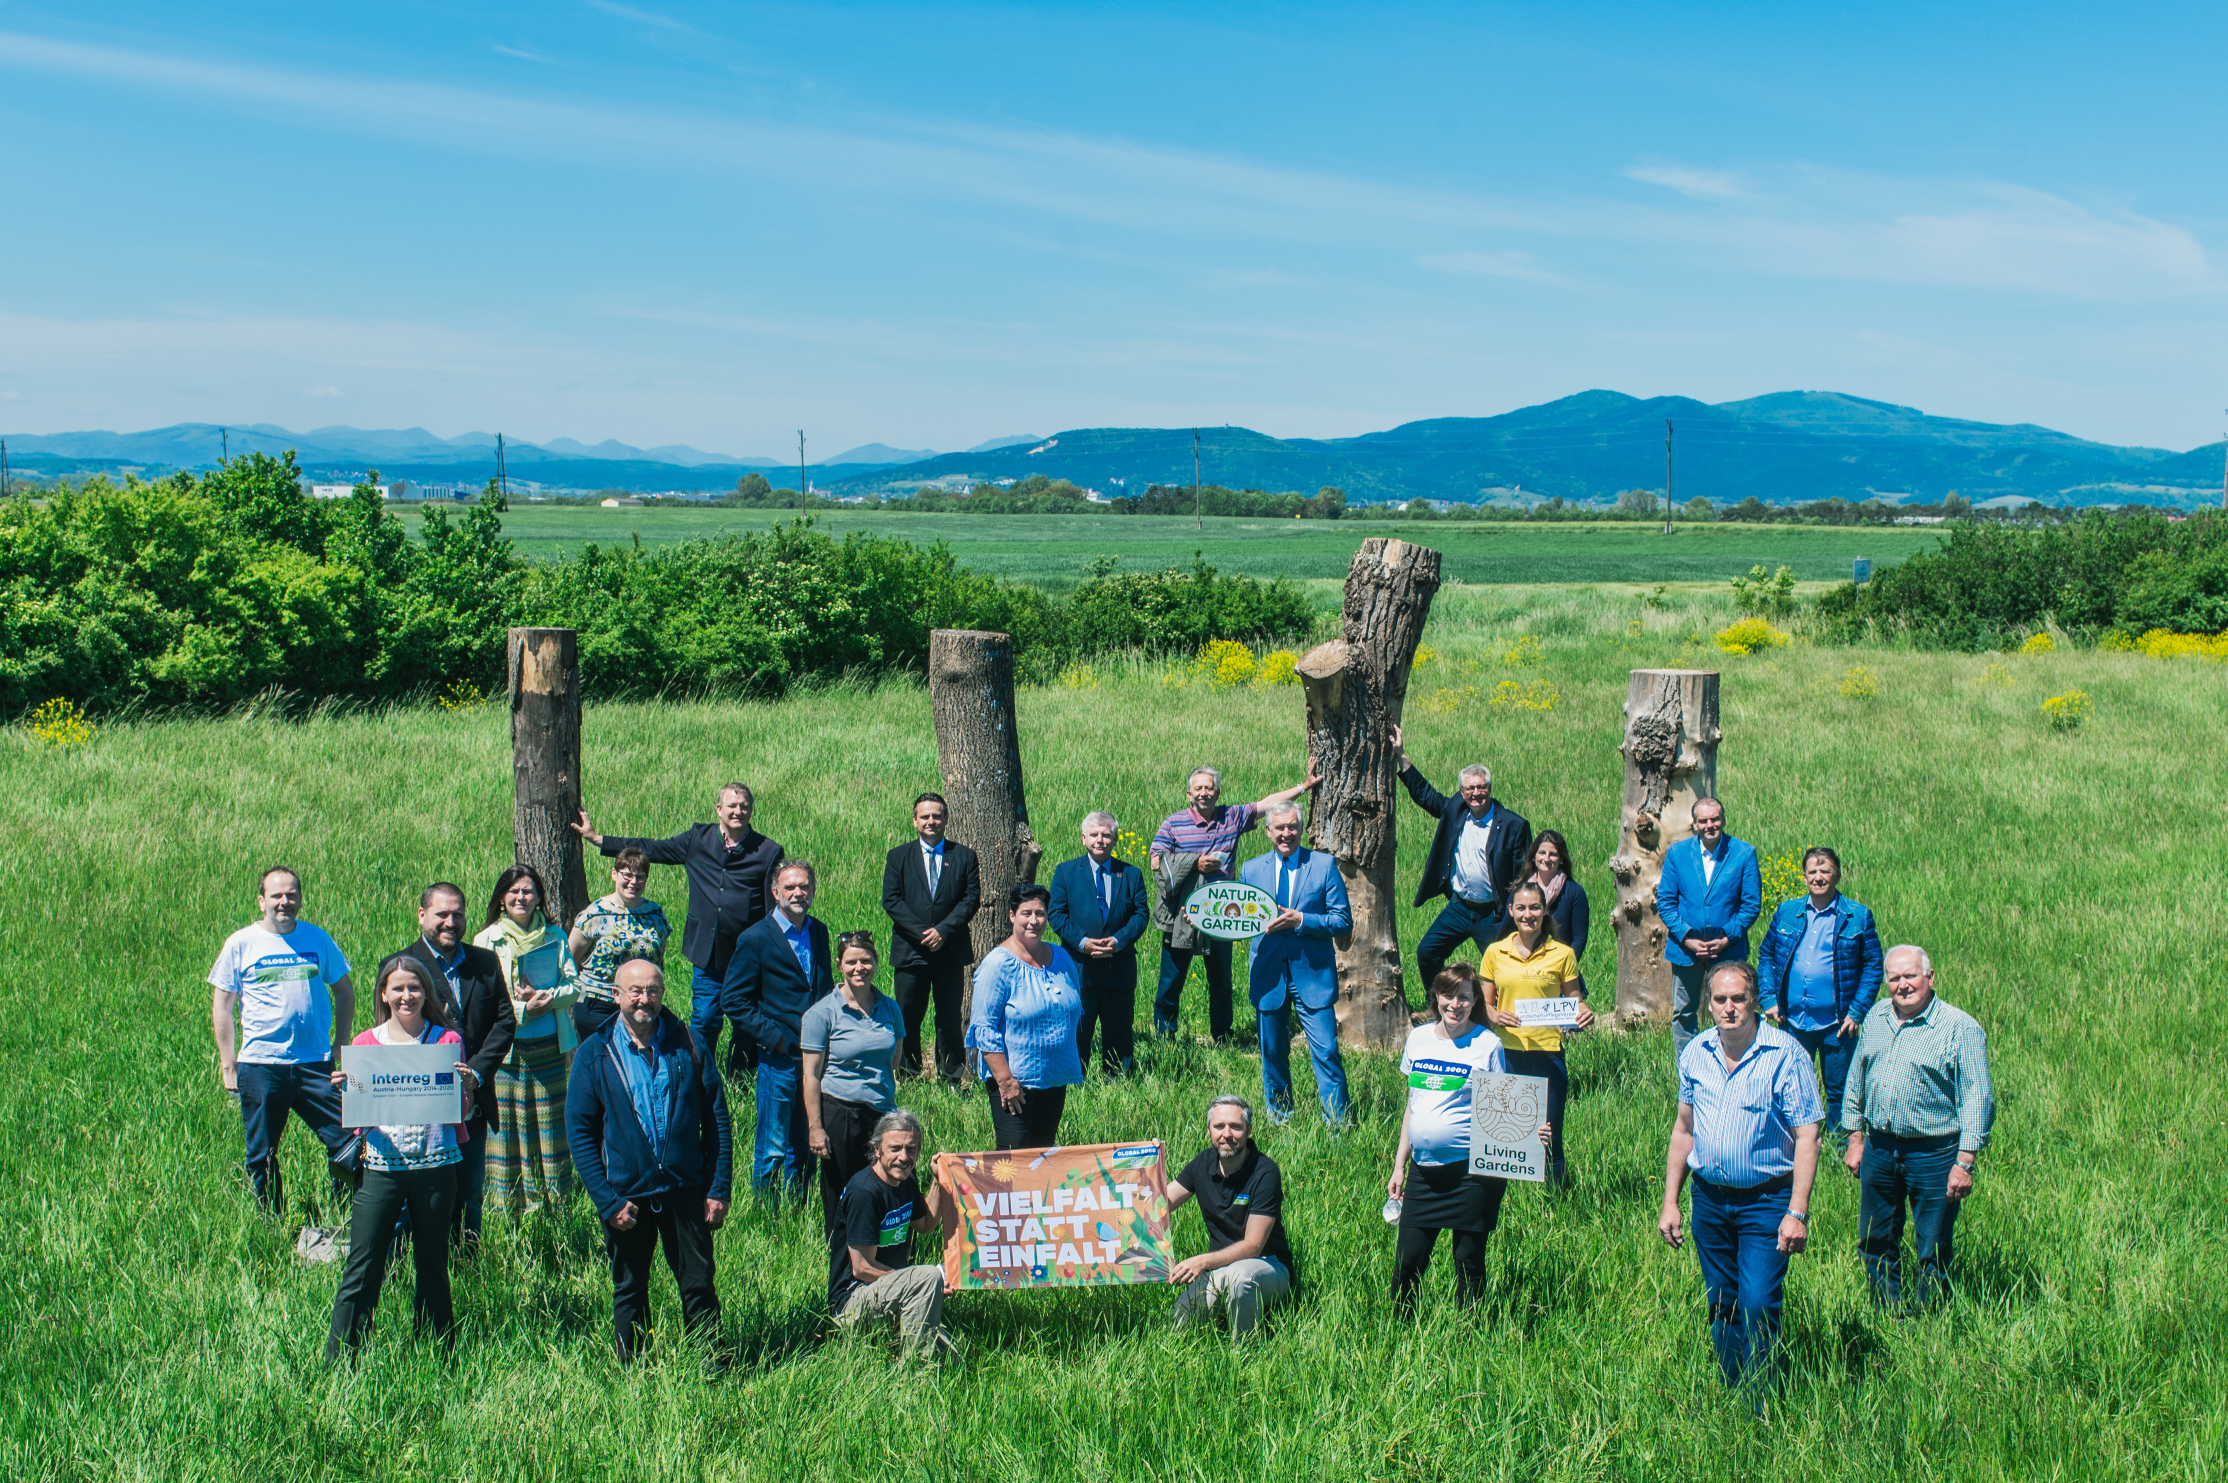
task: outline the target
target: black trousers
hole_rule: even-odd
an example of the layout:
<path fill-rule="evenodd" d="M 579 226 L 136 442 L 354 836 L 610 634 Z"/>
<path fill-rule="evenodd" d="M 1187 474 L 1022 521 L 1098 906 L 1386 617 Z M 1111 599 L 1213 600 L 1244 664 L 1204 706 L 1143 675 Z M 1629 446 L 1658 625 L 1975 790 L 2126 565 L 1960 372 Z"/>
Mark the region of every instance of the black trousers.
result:
<path fill-rule="evenodd" d="M 575 1002 L 571 1012 L 578 1037 L 584 1040 L 600 1031 L 618 1012 L 615 1000 L 582 997 Z"/>
<path fill-rule="evenodd" d="M 714 1233 L 704 1220 L 704 1190 L 672 1191 L 660 1196 L 633 1201 L 638 1217 L 633 1229 L 621 1232 L 605 1223 L 604 1232 L 614 1285 L 614 1327 L 616 1352 L 622 1363 L 629 1362 L 650 1342 L 649 1293 L 655 1251 L 661 1242 L 680 1295 L 685 1329 L 691 1334 L 706 1333 L 716 1342 L 722 1310 L 715 1289 Z"/>
<path fill-rule="evenodd" d="M 1082 1008 L 1077 1034 L 1080 1061 L 1087 1070 L 1091 1061 L 1096 1030 L 1103 1028 L 1103 1068 L 1108 1075 L 1122 1075 L 1134 1067 L 1134 1024 L 1138 963 L 1134 950 L 1103 959 L 1078 957 Z"/>
<path fill-rule="evenodd" d="M 1058 1128 L 1068 1091 L 1066 1086 L 1025 1090 L 1023 1109 L 1018 1113 L 1009 1112 L 1001 1101 L 993 1084 L 991 1088 L 991 1112 L 997 1151 L 1058 1146 Z"/>
<path fill-rule="evenodd" d="M 455 1165 L 397 1173 L 365 1168 L 353 1200 L 349 1255 L 336 1296 L 326 1352 L 329 1361 L 345 1347 L 355 1349 L 370 1328 L 380 1297 L 399 1218 L 407 1209 L 415 1235 L 410 1243 L 415 1273 L 414 1312 L 416 1321 L 431 1326 L 445 1342 L 453 1339 L 454 1321 L 446 1238 L 456 1197 L 459 1168 Z"/>
<path fill-rule="evenodd" d="M 1497 903 L 1476 904 L 1450 894 L 1446 904 L 1418 942 L 1417 963 L 1427 1001 L 1432 982 L 1465 940 L 1473 942 L 1480 951 L 1507 933 L 1504 911 Z"/>
<path fill-rule="evenodd" d="M 825 1234 L 834 1234 L 841 1198 L 851 1179 L 872 1163 L 870 1136 L 873 1126 L 883 1113 L 870 1105 L 824 1095 L 820 1098 L 820 1122 L 829 1144 L 829 1154 L 818 1161 Z"/>
<path fill-rule="evenodd" d="M 955 953 L 943 953 L 923 964 L 894 969 L 893 986 L 905 1018 L 907 1032 L 898 1063 L 902 1072 L 913 1076 L 922 1070 L 922 1030 L 932 1003 L 936 1020 L 934 1040 L 936 1076 L 948 1083 L 959 1083 L 965 1072 L 961 1007 L 966 966 Z"/>
<path fill-rule="evenodd" d="M 1458 1306 L 1470 1306 L 1482 1293 L 1485 1285 L 1484 1256 L 1487 1239 L 1497 1222 L 1498 1213 L 1506 1188 L 1505 1180 L 1482 1180 L 1487 1208 L 1486 1229 L 1474 1231 L 1450 1231 L 1452 1254 L 1456 1270 L 1456 1299 Z M 1433 1226 L 1404 1224 L 1399 1228 L 1394 1282 L 1392 1293 L 1396 1312 L 1405 1317 L 1413 1314 L 1416 1291 L 1427 1270 L 1441 1228 Z"/>

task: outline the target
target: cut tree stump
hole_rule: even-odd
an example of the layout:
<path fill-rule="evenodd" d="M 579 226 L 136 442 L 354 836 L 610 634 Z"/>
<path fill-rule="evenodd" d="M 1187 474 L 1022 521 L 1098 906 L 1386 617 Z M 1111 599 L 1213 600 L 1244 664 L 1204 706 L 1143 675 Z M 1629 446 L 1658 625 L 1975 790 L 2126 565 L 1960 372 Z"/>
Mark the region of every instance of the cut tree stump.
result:
<path fill-rule="evenodd" d="M 947 811 L 947 836 L 977 851 L 982 904 L 970 926 L 976 962 L 1009 937 L 1008 893 L 1015 884 L 1034 881 L 1042 850 L 1029 826 L 1015 712 L 1015 671 L 1012 639 L 1005 633 L 965 630 L 933 630 L 930 636 L 929 688 Z M 969 970 L 963 998 L 963 1016 L 971 1018 L 973 973 Z"/>
<path fill-rule="evenodd" d="M 1336 858 L 1352 911 L 1352 930 L 1334 941 L 1340 990 L 1336 1011 L 1342 1043 L 1383 1049 L 1397 1047 L 1411 1028 L 1398 941 L 1395 860 L 1398 750 L 1391 745 L 1390 730 L 1401 722 L 1410 669 L 1439 581 L 1441 553 L 1397 539 L 1372 538 L 1365 541 L 1350 566 L 1342 614 L 1342 636 L 1311 651 L 1296 665 L 1305 697 L 1309 756 L 1323 776 L 1309 811 L 1307 842 Z"/>
<path fill-rule="evenodd" d="M 508 678 L 514 769 L 514 858 L 534 869 L 555 901 L 544 902 L 544 914 L 563 929 L 589 904 L 581 838 L 571 828 L 581 808 L 581 691 L 576 630 L 560 628 L 511 628 L 508 635 Z"/>
<path fill-rule="evenodd" d="M 1673 978 L 1664 954 L 1667 933 L 1654 904 L 1668 847 L 1693 833 L 1691 815 L 1696 801 L 1715 797 L 1715 758 L 1719 738 L 1719 673 L 1693 670 L 1635 670 L 1630 673 L 1623 752 L 1625 759 L 1619 854 L 1608 863 L 1618 886 L 1613 926 L 1617 947 L 1616 1011 L 1620 1023 L 1669 1022 L 1673 1001 Z"/>

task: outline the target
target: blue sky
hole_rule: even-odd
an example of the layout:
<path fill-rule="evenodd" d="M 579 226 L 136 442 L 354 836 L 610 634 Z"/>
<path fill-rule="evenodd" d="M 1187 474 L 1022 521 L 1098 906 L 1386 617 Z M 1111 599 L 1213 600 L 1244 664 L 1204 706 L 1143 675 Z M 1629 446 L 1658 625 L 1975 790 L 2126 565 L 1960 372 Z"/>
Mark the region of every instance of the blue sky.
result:
<path fill-rule="evenodd" d="M 1987 421 L 2035 421 L 2092 438 L 2184 448 L 2221 438 L 2228 393 L 2226 6 L 1848 6 L 714 5 L 555 0 L 505 5 L 119 4 L 0 0 L 0 428 L 28 433 L 204 421 L 496 431 L 784 456 L 802 427 L 819 453 L 870 440 L 940 449 L 1075 426 L 1241 424 L 1282 436 L 1344 436 L 1429 416 L 1491 414 L 1594 387 L 1721 400 L 1792 388 L 1827 388 Z"/>

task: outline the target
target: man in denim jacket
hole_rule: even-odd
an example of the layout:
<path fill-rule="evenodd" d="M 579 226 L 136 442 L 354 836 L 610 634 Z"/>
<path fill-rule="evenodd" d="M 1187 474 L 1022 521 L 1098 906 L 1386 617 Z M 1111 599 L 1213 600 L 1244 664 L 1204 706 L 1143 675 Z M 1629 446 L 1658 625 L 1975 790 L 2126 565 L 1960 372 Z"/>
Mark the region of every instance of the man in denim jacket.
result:
<path fill-rule="evenodd" d="M 1831 1138 L 1839 1139 L 1841 1105 L 1848 1072 L 1865 1021 L 1882 983 L 1883 951 L 1870 910 L 1838 893 L 1841 866 L 1836 852 L 1818 845 L 1806 851 L 1801 863 L 1809 897 L 1781 903 L 1764 938 L 1759 964 L 1764 1015 L 1790 1033 L 1817 1061 Z"/>

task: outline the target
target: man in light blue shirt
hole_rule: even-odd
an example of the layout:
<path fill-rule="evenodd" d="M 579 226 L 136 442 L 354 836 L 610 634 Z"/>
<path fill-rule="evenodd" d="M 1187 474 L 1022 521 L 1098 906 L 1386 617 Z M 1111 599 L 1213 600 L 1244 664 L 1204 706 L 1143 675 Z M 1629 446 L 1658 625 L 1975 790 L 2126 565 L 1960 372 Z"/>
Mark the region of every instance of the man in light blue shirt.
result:
<path fill-rule="evenodd" d="M 1695 1247 L 1705 1279 L 1713 1347 L 1727 1386 L 1746 1390 L 1760 1412 L 1779 1328 L 1787 1257 L 1804 1250 L 1823 1114 L 1807 1054 L 1794 1038 L 1758 1018 L 1758 977 L 1751 964 L 1720 964 L 1710 974 L 1707 998 L 1713 1026 L 1689 1042 L 1679 1059 L 1680 1106 L 1669 1143 L 1659 1231 L 1673 1250 L 1682 1245 L 1680 1192 L 1691 1174 Z"/>

